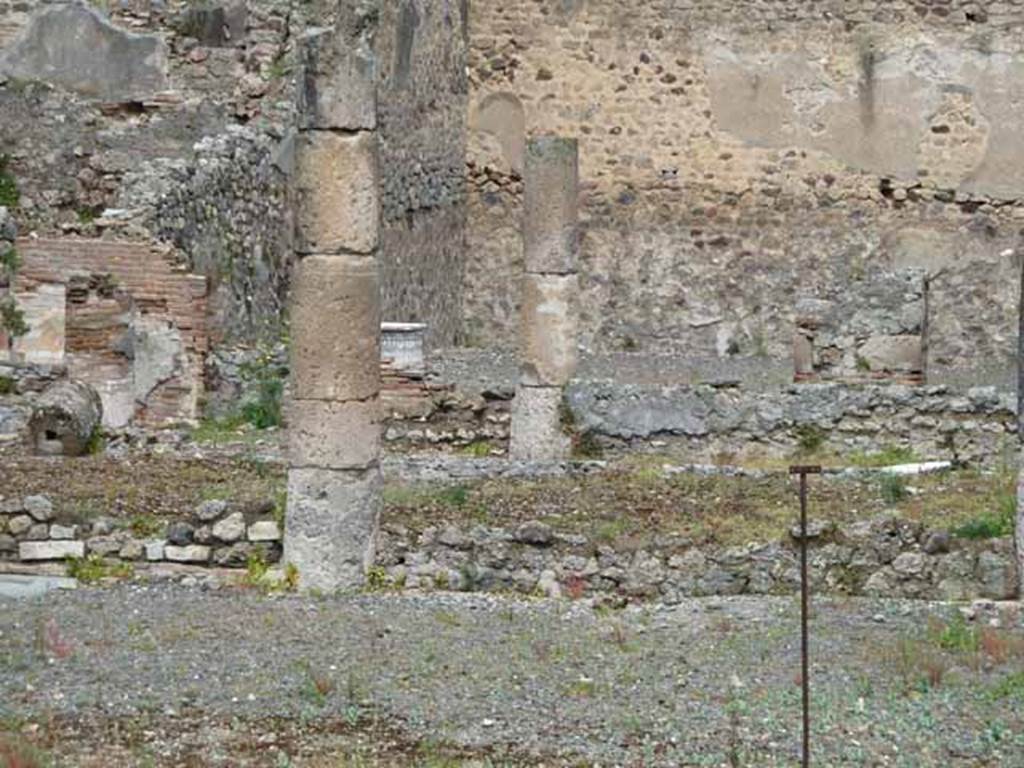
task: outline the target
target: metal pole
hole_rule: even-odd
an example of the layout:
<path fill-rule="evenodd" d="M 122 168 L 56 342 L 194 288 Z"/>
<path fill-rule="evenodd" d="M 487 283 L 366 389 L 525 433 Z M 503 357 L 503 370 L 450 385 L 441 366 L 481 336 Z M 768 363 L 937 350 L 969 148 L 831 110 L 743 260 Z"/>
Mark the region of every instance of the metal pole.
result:
<path fill-rule="evenodd" d="M 789 474 L 798 474 L 800 478 L 800 545 L 801 567 L 801 672 L 803 721 L 802 764 L 803 768 L 810 768 L 810 692 L 809 669 L 809 587 L 807 553 L 807 474 L 820 474 L 821 470 L 820 466 L 792 466 Z"/>

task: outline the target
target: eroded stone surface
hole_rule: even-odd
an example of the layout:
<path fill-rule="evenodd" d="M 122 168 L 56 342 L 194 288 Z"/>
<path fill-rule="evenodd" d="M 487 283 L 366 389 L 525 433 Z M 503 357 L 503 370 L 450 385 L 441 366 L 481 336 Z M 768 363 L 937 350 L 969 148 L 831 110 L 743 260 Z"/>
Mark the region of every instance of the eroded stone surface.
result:
<path fill-rule="evenodd" d="M 543 136 L 532 139 L 527 145 L 524 196 L 524 247 L 527 272 L 563 274 L 575 272 L 577 268 L 577 245 L 578 191 L 579 177 L 577 140 L 556 136 Z"/>
<path fill-rule="evenodd" d="M 304 131 L 298 140 L 296 181 L 297 195 L 297 246 L 300 253 L 320 254 L 344 252 L 371 253 L 379 246 L 380 210 L 377 137 L 374 132 L 343 134 L 326 131 Z"/>
<path fill-rule="evenodd" d="M 362 400 L 376 395 L 380 386 L 379 358 L 380 310 L 376 260 L 359 257 L 318 255 L 305 257 L 296 268 L 292 286 L 291 333 L 292 394 L 300 399 L 339 400 Z"/>
<path fill-rule="evenodd" d="M 302 40 L 305 65 L 303 91 L 306 125 L 318 129 L 372 129 L 376 127 L 376 72 L 372 56 L 341 30 L 333 29 L 314 29 Z"/>
<path fill-rule="evenodd" d="M 561 423 L 561 416 L 563 405 L 563 393 L 561 387 L 538 387 L 520 386 L 513 401 L 510 444 L 510 456 L 516 460 L 539 461 L 554 461 L 563 460 L 569 456 L 571 442 Z"/>
<path fill-rule="evenodd" d="M 300 589 L 316 589 L 329 592 L 362 585 L 366 570 L 373 564 L 381 509 L 381 479 L 379 470 L 375 468 L 367 471 L 340 471 L 321 469 L 293 469 L 289 472 L 288 505 L 284 560 L 298 568 Z"/>
<path fill-rule="evenodd" d="M 531 386 L 562 386 L 572 378 L 577 366 L 577 328 L 576 299 L 578 291 L 578 280 L 575 275 L 538 275 L 527 273 L 524 278 L 522 317 L 521 383 Z"/>
<path fill-rule="evenodd" d="M 113 26 L 97 11 L 83 3 L 73 2 L 66 4 L 46 6 L 36 13 L 28 27 L 14 45 L 0 56 L 0 72 L 14 78 L 49 82 L 85 96 L 111 101 L 139 100 L 166 89 L 167 50 L 158 36 L 133 34 Z"/>
<path fill-rule="evenodd" d="M 366 469 L 377 462 L 381 446 L 381 407 L 378 397 L 366 400 L 353 401 L 292 400 L 288 406 L 289 440 L 289 462 L 292 467 L 342 469 Z"/>
<path fill-rule="evenodd" d="M 22 541 L 18 546 L 19 558 L 24 561 L 49 560 L 65 559 L 71 557 L 80 558 L 85 556 L 85 544 L 81 541 L 65 541 Z"/>

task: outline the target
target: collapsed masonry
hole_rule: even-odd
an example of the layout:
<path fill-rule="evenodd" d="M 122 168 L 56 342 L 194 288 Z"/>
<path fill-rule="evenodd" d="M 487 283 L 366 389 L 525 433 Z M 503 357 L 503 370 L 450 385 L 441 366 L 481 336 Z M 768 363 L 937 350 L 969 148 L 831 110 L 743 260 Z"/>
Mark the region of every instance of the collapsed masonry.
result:
<path fill-rule="evenodd" d="M 910 384 L 921 384 L 926 378 L 927 301 L 928 283 L 924 270 L 909 268 L 895 271 L 879 270 L 851 283 L 841 294 L 800 298 L 796 304 L 793 358 L 796 382 L 834 380 L 852 382 L 880 380 L 894 380 Z"/>
<path fill-rule="evenodd" d="M 305 38 L 306 96 L 305 125 L 299 136 L 296 183 L 298 194 L 296 267 L 292 285 L 292 398 L 289 404 L 289 453 L 288 498 L 284 557 L 287 564 L 298 569 L 300 588 L 330 591 L 360 585 L 373 562 L 381 505 L 380 447 L 381 443 L 380 384 L 380 298 L 378 254 L 381 227 L 375 85 L 372 53 L 340 23 L 337 29 L 315 31 Z"/>
<path fill-rule="evenodd" d="M 563 424 L 563 390 L 575 373 L 577 362 L 577 339 L 578 155 L 577 140 L 546 135 L 529 141 L 526 152 L 523 227 L 526 270 L 522 287 L 520 374 L 512 415 L 510 453 L 513 458 L 527 460 L 557 460 L 569 458 L 570 441 Z"/>

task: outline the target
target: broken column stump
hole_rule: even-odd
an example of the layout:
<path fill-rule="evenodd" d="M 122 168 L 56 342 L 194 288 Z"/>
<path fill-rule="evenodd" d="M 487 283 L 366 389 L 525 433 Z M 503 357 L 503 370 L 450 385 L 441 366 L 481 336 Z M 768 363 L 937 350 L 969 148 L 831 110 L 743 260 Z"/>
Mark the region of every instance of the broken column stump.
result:
<path fill-rule="evenodd" d="M 99 395 L 91 386 L 79 381 L 62 381 L 51 386 L 40 396 L 34 405 L 29 424 L 30 442 L 36 453 L 47 455 L 80 456 L 89 451 L 94 437 L 102 422 L 102 405 Z"/>
<path fill-rule="evenodd" d="M 361 587 L 374 560 L 382 502 L 380 466 L 381 423 L 380 400 L 380 299 L 378 253 L 381 227 L 374 66 L 364 59 L 366 46 L 349 38 L 346 29 L 364 30 L 366 25 L 343 23 L 335 30 L 318 30 L 304 39 L 306 68 L 306 116 L 297 144 L 297 190 L 300 203 L 296 218 L 297 263 L 291 288 L 291 399 L 286 407 L 289 426 L 289 472 L 284 544 L 284 562 L 297 570 L 299 589 L 331 592 Z"/>
<path fill-rule="evenodd" d="M 572 441 L 562 425 L 563 389 L 575 373 L 577 364 L 578 288 L 577 261 L 578 179 L 578 145 L 574 139 L 546 135 L 530 141 L 526 151 L 523 233 L 526 269 L 523 281 L 520 339 L 520 378 L 512 410 L 510 454 L 515 460 L 556 461 L 568 458 Z"/>

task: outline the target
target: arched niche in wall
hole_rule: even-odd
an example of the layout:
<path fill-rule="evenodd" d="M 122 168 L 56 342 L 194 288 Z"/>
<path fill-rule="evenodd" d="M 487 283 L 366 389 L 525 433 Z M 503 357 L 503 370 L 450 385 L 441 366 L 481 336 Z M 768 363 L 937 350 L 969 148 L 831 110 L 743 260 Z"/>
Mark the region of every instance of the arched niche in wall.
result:
<path fill-rule="evenodd" d="M 523 169 L 526 139 L 525 111 L 519 98 L 509 92 L 497 92 L 484 97 L 472 111 L 470 122 L 474 151 L 484 162 L 521 174 Z"/>

